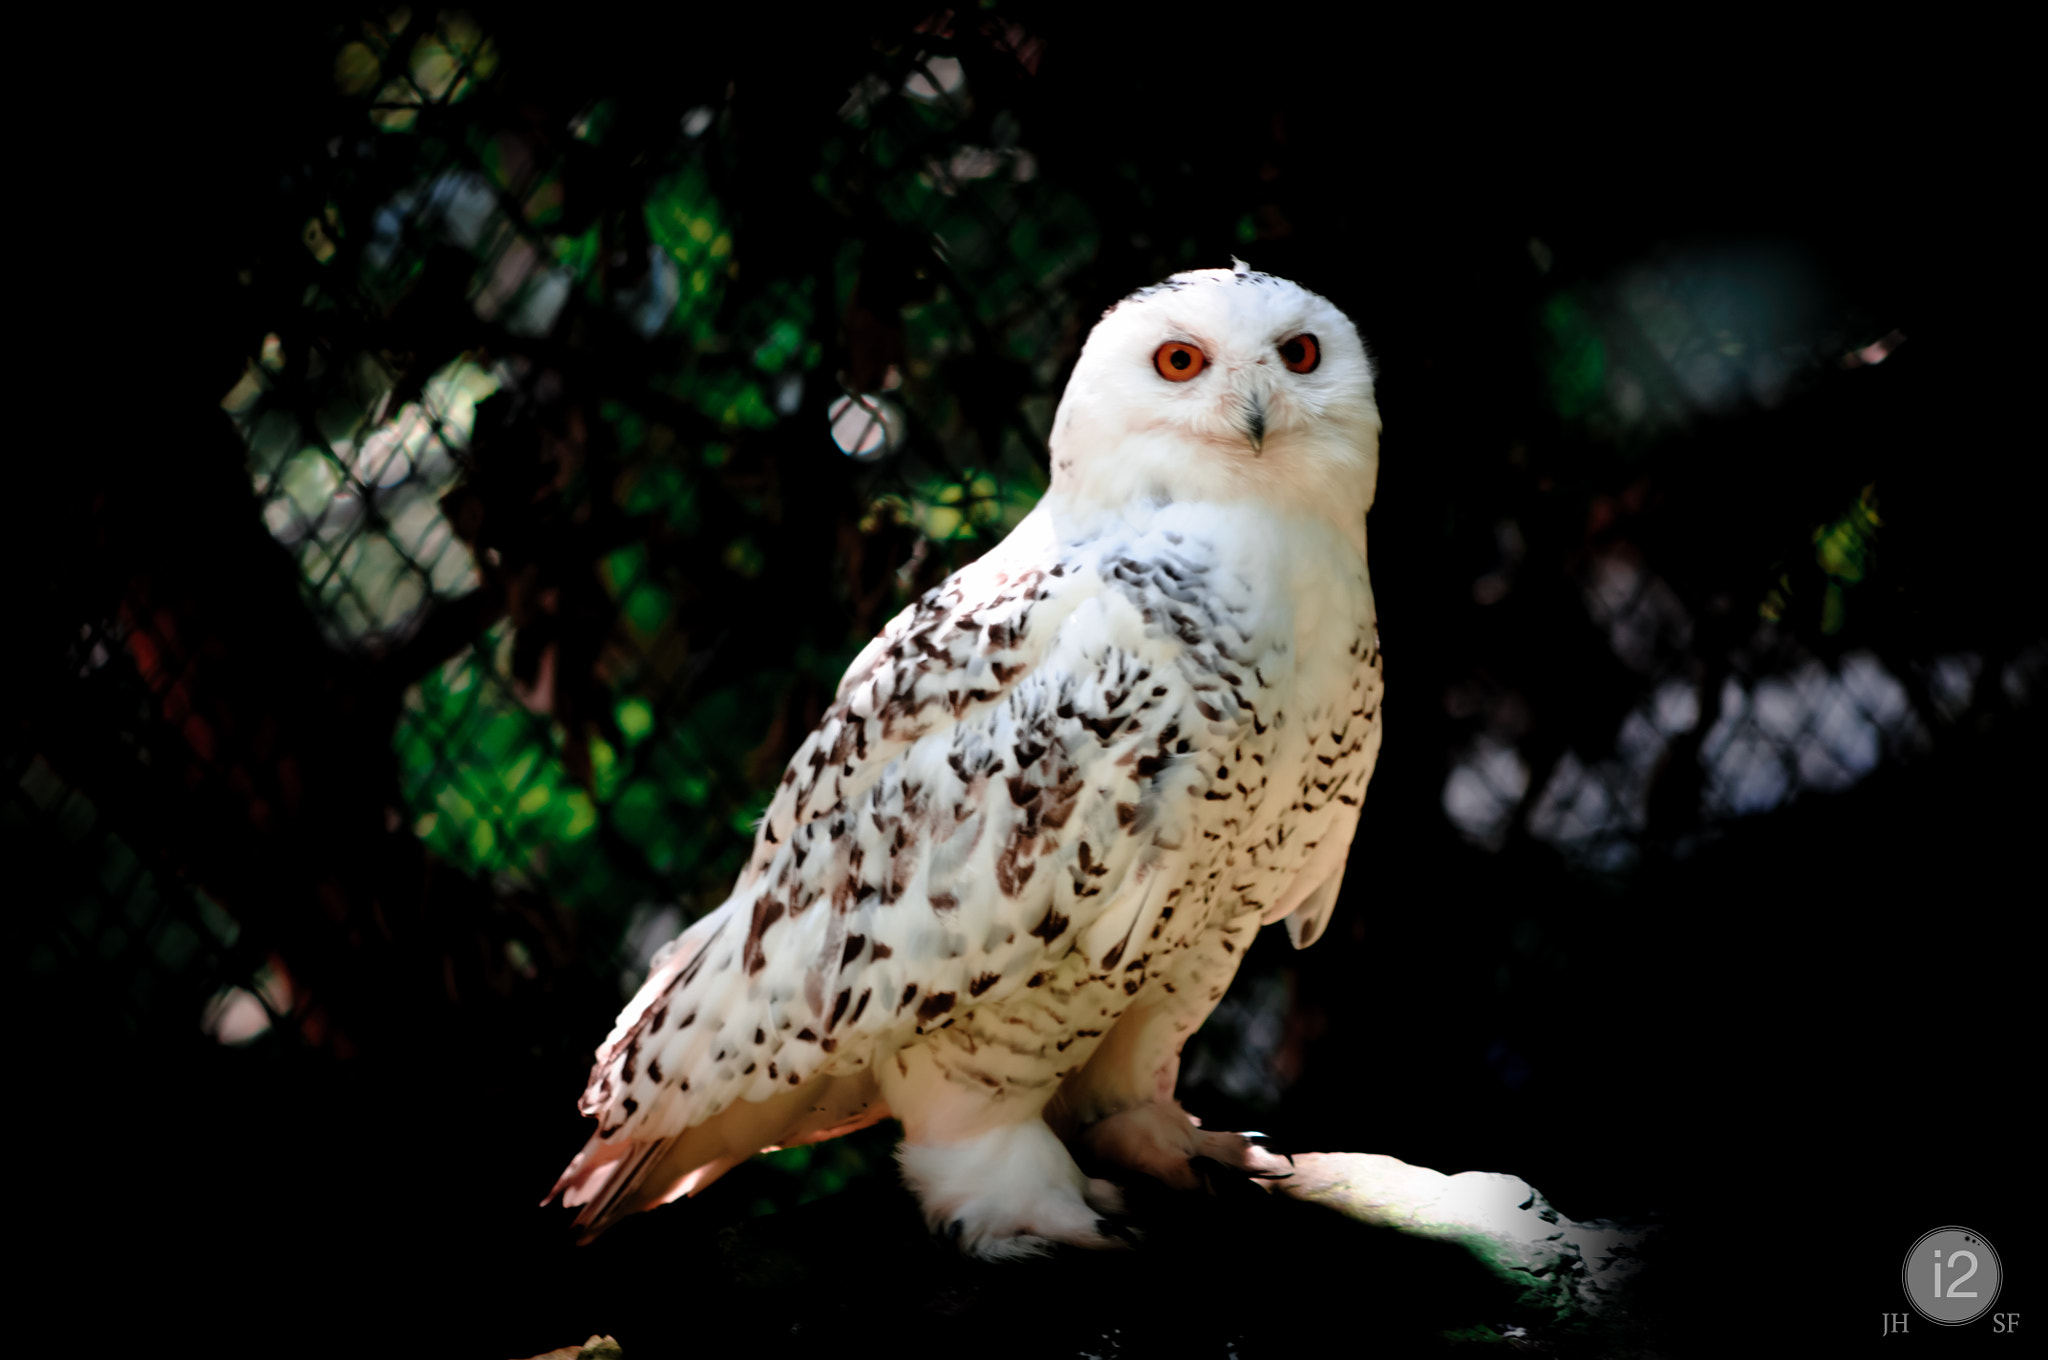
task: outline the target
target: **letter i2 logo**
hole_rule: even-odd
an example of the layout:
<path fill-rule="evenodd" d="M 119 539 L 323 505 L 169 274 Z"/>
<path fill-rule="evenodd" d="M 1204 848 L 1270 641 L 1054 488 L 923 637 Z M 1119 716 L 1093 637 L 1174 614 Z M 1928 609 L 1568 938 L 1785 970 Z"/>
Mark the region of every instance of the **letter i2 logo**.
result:
<path fill-rule="evenodd" d="M 1979 1234 L 1959 1226 L 1947 1226 L 1926 1232 L 1908 1252 L 1901 1273 L 1908 1302 L 1924 1318 L 1941 1325 L 1951 1326 L 1970 1322 L 1992 1308 L 2002 1287 L 2002 1269 L 1995 1248 Z"/>

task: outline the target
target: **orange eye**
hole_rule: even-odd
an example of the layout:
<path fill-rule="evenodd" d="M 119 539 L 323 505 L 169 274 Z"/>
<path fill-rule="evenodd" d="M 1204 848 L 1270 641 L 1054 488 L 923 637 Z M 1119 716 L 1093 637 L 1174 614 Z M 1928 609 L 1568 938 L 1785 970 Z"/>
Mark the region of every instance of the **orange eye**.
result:
<path fill-rule="evenodd" d="M 1161 376 L 1171 382 L 1185 382 L 1199 374 L 1206 365 L 1206 359 L 1201 350 L 1194 345 L 1183 342 L 1166 342 L 1155 352 L 1155 367 Z"/>
<path fill-rule="evenodd" d="M 1279 351 L 1285 365 L 1290 371 L 1304 374 L 1316 370 L 1320 360 L 1320 350 L 1317 340 L 1313 335 L 1304 333 L 1280 344 Z"/>

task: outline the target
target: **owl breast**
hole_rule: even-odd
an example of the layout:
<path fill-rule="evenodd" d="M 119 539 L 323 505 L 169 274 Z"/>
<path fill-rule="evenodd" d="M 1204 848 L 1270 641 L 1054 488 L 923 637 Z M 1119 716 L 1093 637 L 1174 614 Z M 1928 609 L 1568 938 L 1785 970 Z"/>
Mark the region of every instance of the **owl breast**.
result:
<path fill-rule="evenodd" d="M 1366 565 L 1350 542 L 1315 525 L 1283 525 L 1204 506 L 1163 511 L 1128 539 L 1106 534 L 1086 555 L 1134 622 L 1098 661 L 1105 671 L 1146 669 L 1160 698 L 1119 763 L 1136 775 L 1145 793 L 1120 811 L 1126 830 L 1142 833 L 1145 849 L 1116 902 L 1022 991 L 969 1012 L 932 1038 L 935 1066 L 956 1081 L 1002 1090 L 1065 1083 L 1062 1106 L 1082 1123 L 1135 1101 L 1171 1098 L 1177 1063 L 1119 1071 L 1120 1053 L 1174 1054 L 1224 995 L 1255 933 L 1342 869 L 1379 743 L 1380 662 Z M 1074 893 L 1090 891 L 1090 864 L 1068 862 Z"/>

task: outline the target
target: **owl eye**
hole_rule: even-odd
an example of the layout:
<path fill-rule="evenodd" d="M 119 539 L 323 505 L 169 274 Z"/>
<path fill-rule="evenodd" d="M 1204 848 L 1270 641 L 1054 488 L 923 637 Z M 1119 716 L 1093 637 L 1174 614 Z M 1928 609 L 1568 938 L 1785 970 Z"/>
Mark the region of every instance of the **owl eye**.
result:
<path fill-rule="evenodd" d="M 1160 376 L 1171 382 L 1186 382 L 1200 373 L 1206 365 L 1206 359 L 1199 347 L 1183 342 L 1166 342 L 1155 353 L 1155 366 Z"/>
<path fill-rule="evenodd" d="M 1320 350 L 1317 340 L 1313 335 L 1304 333 L 1282 343 L 1278 349 L 1285 365 L 1290 371 L 1304 374 L 1316 370 L 1320 360 Z"/>

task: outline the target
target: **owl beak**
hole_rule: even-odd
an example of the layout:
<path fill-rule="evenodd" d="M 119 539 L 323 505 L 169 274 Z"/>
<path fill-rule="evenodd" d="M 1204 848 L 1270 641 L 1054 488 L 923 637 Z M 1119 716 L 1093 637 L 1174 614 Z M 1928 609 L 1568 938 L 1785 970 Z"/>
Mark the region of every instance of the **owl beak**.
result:
<path fill-rule="evenodd" d="M 1246 434 L 1255 454 L 1261 452 L 1266 429 L 1266 421 L 1263 403 L 1257 395 L 1253 395 L 1246 401 L 1244 420 Z"/>

